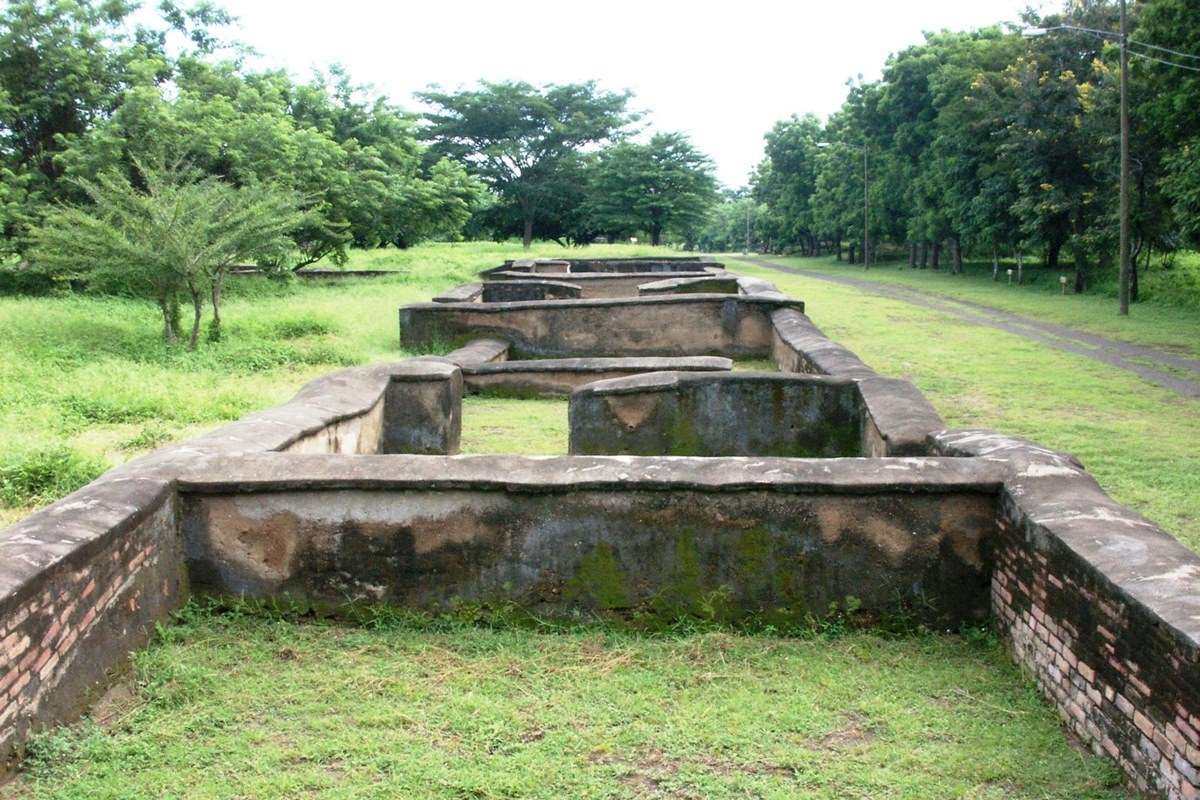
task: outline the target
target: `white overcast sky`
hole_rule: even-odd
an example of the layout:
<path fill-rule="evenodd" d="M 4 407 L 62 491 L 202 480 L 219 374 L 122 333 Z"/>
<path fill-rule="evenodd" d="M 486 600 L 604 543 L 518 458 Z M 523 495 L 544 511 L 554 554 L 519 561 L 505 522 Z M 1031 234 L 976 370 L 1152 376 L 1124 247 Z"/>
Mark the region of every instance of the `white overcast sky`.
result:
<path fill-rule="evenodd" d="M 314 68 L 342 62 L 357 82 L 369 83 L 407 109 L 419 110 L 410 94 L 434 82 L 448 89 L 472 84 L 479 79 L 561 83 L 597 79 L 605 88 L 633 90 L 635 108 L 646 111 L 653 129 L 683 131 L 716 162 L 720 181 L 732 187 L 744 184 L 750 169 L 762 156 L 762 136 L 774 122 L 793 113 L 814 112 L 823 117 L 840 107 L 850 77 L 877 78 L 886 55 L 922 40 L 924 31 L 968 29 L 1015 19 L 1026 5 L 1057 8 L 1055 0 L 868 0 L 685 2 L 652 0 L 581 3 L 559 0 L 378 2 L 370 0 L 226 0 L 225 7 L 241 19 L 234 36 L 262 53 L 255 66 L 283 66 L 302 79 Z"/>

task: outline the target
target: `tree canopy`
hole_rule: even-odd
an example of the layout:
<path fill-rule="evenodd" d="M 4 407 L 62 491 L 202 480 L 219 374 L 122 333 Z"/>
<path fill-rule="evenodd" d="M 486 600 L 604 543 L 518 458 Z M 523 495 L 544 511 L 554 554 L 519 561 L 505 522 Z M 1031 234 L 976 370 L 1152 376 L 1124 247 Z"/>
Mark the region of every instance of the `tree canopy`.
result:
<path fill-rule="evenodd" d="M 602 91 L 594 82 L 536 87 L 525 82 L 483 82 L 477 88 L 448 92 L 431 89 L 416 96 L 436 109 L 426 115 L 427 123 L 423 133 L 437 151 L 457 159 L 487 183 L 507 210 L 519 217 L 525 247 L 531 243 L 540 213 L 555 206 L 578 166 L 581 149 L 618 140 L 637 116 L 626 109 L 631 94 Z"/>

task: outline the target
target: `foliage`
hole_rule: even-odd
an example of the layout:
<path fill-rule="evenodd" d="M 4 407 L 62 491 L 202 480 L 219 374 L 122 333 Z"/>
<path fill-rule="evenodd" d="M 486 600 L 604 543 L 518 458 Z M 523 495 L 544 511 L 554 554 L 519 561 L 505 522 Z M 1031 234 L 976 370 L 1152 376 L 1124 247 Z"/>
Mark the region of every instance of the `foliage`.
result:
<path fill-rule="evenodd" d="M 91 202 L 87 205 L 63 205 L 50 210 L 33 236 L 33 261 L 51 273 L 156 302 L 163 317 L 163 338 L 169 343 L 177 340 L 180 295 L 189 297 L 194 311 L 188 349 L 197 348 L 204 299 L 212 302 L 212 338 L 220 339 L 220 304 L 223 286 L 231 268 L 244 261 L 285 251 L 293 244 L 287 235 L 302 221 L 294 196 L 265 184 L 237 188 L 214 177 L 200 177 L 189 168 L 149 168 L 136 164 L 145 189 L 138 189 L 126 177 L 106 172 L 93 181 L 78 181 Z"/>
<path fill-rule="evenodd" d="M 911 266 L 939 268 L 948 249 L 954 274 L 971 252 L 992 259 L 1037 252 L 1048 270 L 1059 271 L 1063 252 L 1069 253 L 1077 293 L 1096 283 L 1107 287 L 1117 245 L 1118 66 L 1113 38 L 1060 30 L 1033 39 L 995 27 L 967 32 L 938 32 L 887 59 L 880 81 L 851 83 L 844 106 L 823 125 L 813 117 L 795 117 L 777 124 L 766 136 L 766 157 L 752 175 L 753 195 L 768 207 L 760 226 L 763 249 L 814 255 L 828 249 L 841 257 L 842 242 L 861 243 L 864 200 L 869 205 L 871 251 L 904 248 Z M 1197 73 L 1133 57 L 1131 75 L 1134 112 L 1132 121 L 1134 294 L 1154 252 L 1172 252 L 1200 235 L 1199 139 L 1195 137 L 1200 82 Z M 1148 0 L 1132 9 L 1133 41 L 1200 54 L 1200 11 L 1184 0 Z M 1066 3 L 1062 13 L 1025 13 L 1024 24 L 1037 27 L 1075 26 L 1110 32 L 1117 28 L 1117 6 L 1110 0 Z M 1135 45 L 1135 52 L 1163 54 Z"/>
<path fill-rule="evenodd" d="M 55 446 L 46 449 L 10 452 L 0 462 L 0 506 L 21 507 L 50 502 L 74 491 L 98 477 L 106 468 L 97 458 L 82 455 L 71 447 Z"/>
<path fill-rule="evenodd" d="M 671 231 L 688 243 L 694 243 L 698 229 L 717 197 L 712 162 L 695 148 L 687 137 L 679 133 L 658 133 L 646 143 L 620 142 L 601 153 L 592 171 L 586 203 L 594 225 L 615 240 L 632 232 L 649 231 L 652 245 L 660 245 L 664 232 Z"/>
<path fill-rule="evenodd" d="M 435 88 L 416 95 L 437 110 L 428 114 L 424 136 L 435 144 L 436 150 L 459 160 L 482 179 L 521 222 L 524 246 L 530 246 L 540 212 L 557 204 L 571 178 L 582 148 L 616 139 L 636 116 L 625 111 L 630 94 L 601 91 L 594 82 L 536 87 L 524 82 L 482 82 L 477 88 L 448 93 Z"/>

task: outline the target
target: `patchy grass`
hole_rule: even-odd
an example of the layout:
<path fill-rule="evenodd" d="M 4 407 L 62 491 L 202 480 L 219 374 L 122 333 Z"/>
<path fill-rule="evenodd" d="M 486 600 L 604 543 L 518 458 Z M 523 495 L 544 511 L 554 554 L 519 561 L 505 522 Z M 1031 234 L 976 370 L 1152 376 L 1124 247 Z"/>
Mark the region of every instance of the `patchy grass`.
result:
<path fill-rule="evenodd" d="M 1155 300 L 1132 305 L 1130 316 L 1123 318 L 1118 315 L 1116 298 L 1105 292 L 1062 295 L 1058 282 L 1060 274 L 1025 265 L 1025 285 L 1008 285 L 1003 271 L 1014 264 L 1001 263 L 1001 283 L 991 281 L 991 263 L 966 262 L 964 275 L 955 276 L 944 270 L 911 270 L 902 262 L 883 263 L 866 270 L 831 257 L 811 258 L 771 258 L 785 265 L 913 288 L 998 308 L 1046 322 L 1063 325 L 1133 343 L 1159 347 L 1192 356 L 1200 356 L 1200 289 L 1184 289 L 1175 284 L 1200 285 L 1200 254 L 1183 254 L 1172 270 L 1156 269 L 1150 282 L 1158 290 L 1148 289 L 1146 293 Z"/>
<path fill-rule="evenodd" d="M 972 325 L 945 314 L 827 282 L 731 262 L 731 268 L 771 280 L 783 291 L 805 301 L 808 314 L 827 335 L 845 345 L 881 373 L 911 379 L 926 395 L 951 427 L 982 427 L 1022 436 L 1077 455 L 1114 498 L 1141 511 L 1198 552 L 1200 545 L 1200 404 L 1084 357 L 1062 352 L 999 330 Z M 1159 309 L 1138 308 L 1147 326 Z"/>
<path fill-rule="evenodd" d="M 0 297 L 0 454 L 0 528 L 77 487 L 79 479 L 169 442 L 188 438 L 254 411 L 287 401 L 304 382 L 339 367 L 404 357 L 398 346 L 397 309 L 402 304 L 428 300 L 433 294 L 473 278 L 479 270 L 525 254 L 518 244 L 462 243 L 356 252 L 349 268 L 396 269 L 395 277 L 318 282 L 296 279 L 282 283 L 258 277 L 232 278 L 227 293 L 224 342 L 203 344 L 196 354 L 163 345 L 153 304 L 120 298 L 79 295 Z M 566 250 L 538 244 L 532 254 L 614 256 L 654 253 L 654 248 L 619 245 Z M 25 464 L 57 463 L 63 479 L 44 479 L 32 490 L 12 476 Z M 495 436 L 487 447 L 503 447 Z"/>
<path fill-rule="evenodd" d="M 1056 720 L 994 642 L 985 638 L 929 635 L 890 639 L 864 633 L 796 640 L 707 630 L 654 637 L 587 626 L 548 634 L 512 627 L 476 628 L 453 622 L 427 623 L 383 619 L 369 628 L 215 614 L 193 608 L 154 645 L 136 655 L 135 685 L 101 706 L 94 721 L 38 738 L 23 775 L 0 796 L 44 800 L 121 798 L 469 798 L 654 797 L 695 798 L 1114 798 L 1126 796 L 1111 765 L 1071 749 Z"/>
<path fill-rule="evenodd" d="M 482 395 L 466 395 L 463 402 L 461 453 L 468 454 L 558 455 L 568 453 L 568 403 L 566 398 L 517 399 Z"/>

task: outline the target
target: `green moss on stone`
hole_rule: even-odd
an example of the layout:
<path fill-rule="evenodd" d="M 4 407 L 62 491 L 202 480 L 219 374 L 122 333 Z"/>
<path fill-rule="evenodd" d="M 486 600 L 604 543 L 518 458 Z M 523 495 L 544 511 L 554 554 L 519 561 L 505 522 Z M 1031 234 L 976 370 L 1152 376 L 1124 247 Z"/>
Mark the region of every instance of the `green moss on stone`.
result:
<path fill-rule="evenodd" d="M 566 593 L 569 599 L 587 601 L 602 609 L 608 610 L 628 608 L 632 604 L 626 576 L 619 563 L 614 547 L 607 543 L 599 543 L 581 561 L 574 576 L 568 581 Z"/>

